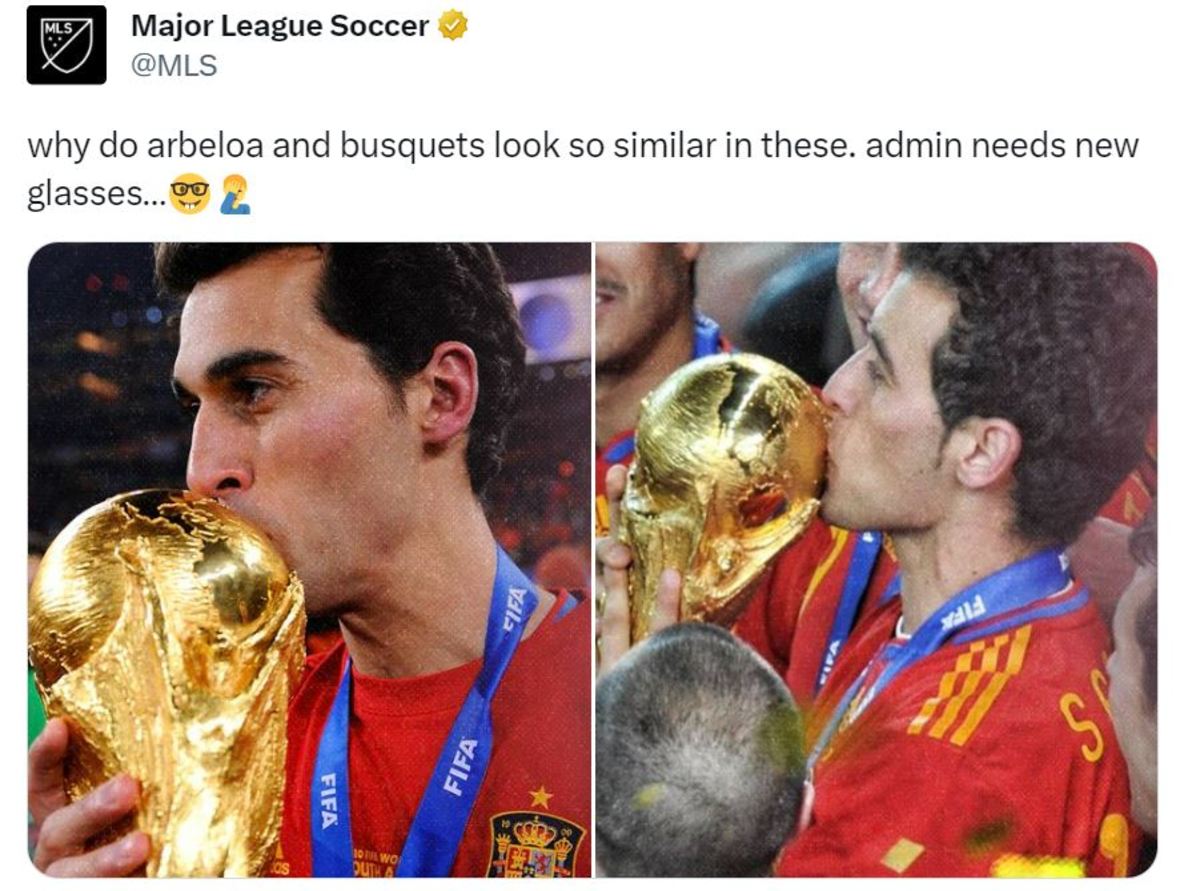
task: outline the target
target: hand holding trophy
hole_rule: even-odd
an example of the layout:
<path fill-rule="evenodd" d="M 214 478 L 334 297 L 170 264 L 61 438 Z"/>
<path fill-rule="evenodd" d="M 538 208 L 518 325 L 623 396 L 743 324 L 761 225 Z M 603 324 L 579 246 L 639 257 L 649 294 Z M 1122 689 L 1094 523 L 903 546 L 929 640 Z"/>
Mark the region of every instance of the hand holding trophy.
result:
<path fill-rule="evenodd" d="M 187 493 L 152 490 L 117 496 L 81 514 L 59 535 L 46 554 L 29 597 L 29 652 L 48 717 L 65 717 L 72 733 L 65 771 L 68 797 L 78 799 L 116 773 L 127 772 L 141 780 L 141 802 L 131 825 L 118 825 L 92 843 L 97 845 L 133 827 L 147 832 L 152 844 L 145 872 L 150 876 L 258 874 L 273 852 L 280 823 L 288 699 L 303 666 L 303 589 L 265 536 L 219 503 Z"/>

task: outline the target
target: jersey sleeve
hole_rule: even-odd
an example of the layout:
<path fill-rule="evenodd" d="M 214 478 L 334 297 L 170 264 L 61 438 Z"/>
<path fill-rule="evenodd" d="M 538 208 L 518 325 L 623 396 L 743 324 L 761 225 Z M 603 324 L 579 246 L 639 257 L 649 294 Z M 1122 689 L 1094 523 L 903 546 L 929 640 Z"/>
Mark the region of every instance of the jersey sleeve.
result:
<path fill-rule="evenodd" d="M 830 527 L 816 518 L 808 529 L 773 562 L 759 582 L 745 609 L 733 626 L 734 633 L 751 646 L 782 676 L 787 677 L 798 620 L 813 581 L 823 562 L 827 560 L 835 543 Z"/>

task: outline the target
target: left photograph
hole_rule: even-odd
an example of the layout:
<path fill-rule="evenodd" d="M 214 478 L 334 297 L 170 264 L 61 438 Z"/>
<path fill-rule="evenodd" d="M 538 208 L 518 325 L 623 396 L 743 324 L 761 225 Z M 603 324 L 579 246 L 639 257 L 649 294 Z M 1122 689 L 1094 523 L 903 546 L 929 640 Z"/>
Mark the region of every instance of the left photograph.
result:
<path fill-rule="evenodd" d="M 591 244 L 48 244 L 29 264 L 29 853 L 35 868 L 55 876 L 425 876 L 571 877 L 591 875 Z"/>

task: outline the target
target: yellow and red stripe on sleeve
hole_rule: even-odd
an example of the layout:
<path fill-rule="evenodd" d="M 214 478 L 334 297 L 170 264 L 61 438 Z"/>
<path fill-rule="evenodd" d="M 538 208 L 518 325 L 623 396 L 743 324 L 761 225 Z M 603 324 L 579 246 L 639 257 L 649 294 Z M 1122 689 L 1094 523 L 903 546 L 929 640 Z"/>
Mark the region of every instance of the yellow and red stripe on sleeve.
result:
<path fill-rule="evenodd" d="M 908 726 L 909 735 L 926 735 L 934 739 L 945 739 L 957 746 L 964 746 L 996 701 L 1009 679 L 1021 671 L 1033 628 L 1027 624 L 990 638 L 985 638 L 972 642 L 968 650 L 958 656 L 953 668 L 942 676 L 936 695 L 926 700 L 919 713 Z"/>

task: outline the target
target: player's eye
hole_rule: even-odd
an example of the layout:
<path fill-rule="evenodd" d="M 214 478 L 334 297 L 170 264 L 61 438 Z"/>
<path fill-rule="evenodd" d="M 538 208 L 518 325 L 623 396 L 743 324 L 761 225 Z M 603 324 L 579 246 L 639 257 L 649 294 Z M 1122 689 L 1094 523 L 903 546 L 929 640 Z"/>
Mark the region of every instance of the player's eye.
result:
<path fill-rule="evenodd" d="M 248 408 L 261 408 L 274 390 L 273 385 L 269 382 L 254 378 L 242 378 L 233 382 L 232 389 L 237 399 L 238 403 Z"/>

